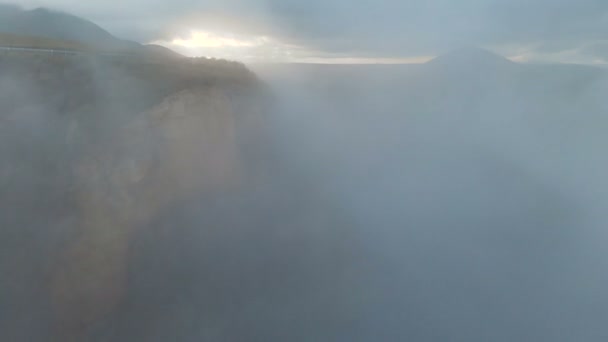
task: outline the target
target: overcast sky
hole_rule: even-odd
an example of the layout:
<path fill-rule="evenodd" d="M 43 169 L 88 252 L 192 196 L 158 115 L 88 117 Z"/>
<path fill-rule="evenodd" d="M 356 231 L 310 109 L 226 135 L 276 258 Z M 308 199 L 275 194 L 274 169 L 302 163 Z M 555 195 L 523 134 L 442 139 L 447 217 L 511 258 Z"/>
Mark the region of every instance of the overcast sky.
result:
<path fill-rule="evenodd" d="M 476 46 L 485 47 L 514 58 L 530 61 L 552 61 L 590 63 L 603 63 L 608 60 L 608 0 L 329 0 L 127 0 L 123 1 L 91 0 L 16 0 L 17 4 L 30 8 L 41 6 L 66 11 L 91 20 L 123 38 L 140 41 L 161 43 L 191 55 L 233 55 L 247 58 L 290 59 L 352 59 L 375 58 L 387 61 L 417 61 L 462 46 Z"/>

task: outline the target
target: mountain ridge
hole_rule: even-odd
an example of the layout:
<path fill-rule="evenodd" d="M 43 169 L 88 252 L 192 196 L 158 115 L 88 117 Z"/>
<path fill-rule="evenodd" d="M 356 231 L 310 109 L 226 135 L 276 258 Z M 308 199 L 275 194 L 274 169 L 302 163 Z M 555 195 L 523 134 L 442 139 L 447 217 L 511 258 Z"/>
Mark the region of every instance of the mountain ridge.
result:
<path fill-rule="evenodd" d="M 32 10 L 26 10 L 14 5 L 0 5 L 0 34 L 24 37 L 31 41 L 33 37 L 38 40 L 45 39 L 49 40 L 43 45 L 51 45 L 62 42 L 58 45 L 67 46 L 86 46 L 88 50 L 150 56 L 162 58 L 179 58 L 184 57 L 176 52 L 167 48 L 155 45 L 148 45 L 121 39 L 113 35 L 95 23 L 86 19 L 68 13 L 40 7 Z"/>

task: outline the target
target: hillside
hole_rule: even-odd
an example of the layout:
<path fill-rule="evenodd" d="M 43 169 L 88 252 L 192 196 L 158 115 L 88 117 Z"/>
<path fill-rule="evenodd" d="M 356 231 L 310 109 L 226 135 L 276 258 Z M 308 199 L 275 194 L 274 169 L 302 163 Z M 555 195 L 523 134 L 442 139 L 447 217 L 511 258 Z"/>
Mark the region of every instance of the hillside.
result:
<path fill-rule="evenodd" d="M 17 7 L 13 7 L 9 5 L 4 5 L 0 7 L 0 32 L 29 36 L 43 37 L 52 39 L 72 41 L 110 48 L 126 44 L 127 43 L 114 37 L 109 33 L 93 23 L 84 19 L 65 13 L 53 11 L 42 8 L 31 10 L 23 10 Z"/>
<path fill-rule="evenodd" d="M 62 341 L 84 341 L 90 327 L 117 308 L 125 293 L 125 268 L 128 264 L 128 246 L 134 233 L 166 208 L 193 197 L 237 188 L 253 175 L 244 152 L 252 149 L 260 139 L 263 108 L 265 104 L 265 89 L 255 75 L 240 63 L 217 60 L 199 59 L 103 57 L 94 48 L 49 38 L 35 38 L 4 34 L 0 38 L 15 45 L 85 50 L 93 53 L 67 56 L 44 54 L 0 53 L 0 170 L 0 251 L 0 272 L 10 275 L 11 282 L 0 283 L 0 292 L 7 294 L 0 299 L 0 305 L 14 313 L 8 318 L 0 311 L 0 340 L 44 340 L 50 336 Z M 14 312 L 27 307 L 34 313 L 27 316 Z M 154 53 L 169 53 L 158 49 Z M 22 327 L 28 321 L 28 330 Z"/>
<path fill-rule="evenodd" d="M 115 37 L 99 26 L 87 20 L 66 13 L 58 12 L 42 8 L 31 10 L 23 10 L 19 7 L 8 5 L 0 5 L 0 45 L 33 48 L 50 48 L 102 53 L 108 53 L 130 55 L 143 57 L 177 59 L 184 57 L 179 54 L 166 48 L 154 45 L 144 45 L 134 42 L 123 40 Z"/>
<path fill-rule="evenodd" d="M 86 52 L 87 50 L 92 52 L 96 50 L 94 47 L 85 45 L 86 44 L 70 41 L 33 36 L 29 36 L 6 33 L 0 33 L 0 46 L 5 47 L 30 48 L 47 49 L 69 50 Z"/>

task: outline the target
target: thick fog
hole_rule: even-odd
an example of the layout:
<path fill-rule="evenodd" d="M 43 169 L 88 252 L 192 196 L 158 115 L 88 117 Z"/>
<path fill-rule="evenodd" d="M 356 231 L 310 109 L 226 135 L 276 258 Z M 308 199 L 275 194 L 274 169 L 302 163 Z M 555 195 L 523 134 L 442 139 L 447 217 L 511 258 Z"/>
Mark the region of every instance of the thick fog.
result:
<path fill-rule="evenodd" d="M 608 258 L 602 247 L 606 240 L 606 183 L 603 172 L 608 164 L 603 152 L 606 104 L 601 95 L 607 85 L 605 72 L 585 67 L 518 65 L 478 50 L 461 50 L 422 66 L 297 66 L 260 70 L 271 79 L 281 104 L 277 117 L 282 152 L 301 176 L 316 186 L 319 195 L 337 205 L 350 221 L 360 244 L 352 247 L 359 258 L 349 288 L 355 291 L 352 297 L 355 325 L 344 330 L 337 340 L 422 341 L 600 341 L 606 333 L 603 322 L 608 317 L 605 268 Z M 336 316 L 321 313 L 318 320 L 325 322 Z M 323 340 L 324 335 L 312 333 L 308 340 Z"/>
<path fill-rule="evenodd" d="M 274 65 L 251 66 L 265 84 L 263 104 L 253 105 L 250 100 L 235 106 L 242 184 L 172 197 L 137 228 L 129 243 L 125 297 L 117 305 L 86 327 L 88 339 L 98 341 L 603 341 L 608 334 L 608 287 L 606 243 L 607 203 L 605 132 L 608 127 L 607 76 L 602 69 L 569 65 L 523 65 L 477 50 L 465 48 L 424 65 L 380 66 Z M 141 137 L 137 150 L 122 151 L 117 131 L 139 117 L 122 117 L 123 112 L 141 116 L 148 103 L 172 93 L 149 79 L 137 79 L 127 65 L 111 66 L 84 63 L 60 68 L 43 80 L 59 79 L 80 94 L 76 97 L 56 85 L 27 80 L 17 67 L 2 73 L 0 101 L 8 114 L 0 117 L 3 163 L 0 167 L 3 282 L 0 286 L 9 296 L 0 297 L 0 324 L 10 340 L 52 340 L 55 310 L 45 290 L 62 249 L 80 233 L 78 198 L 70 195 L 85 185 L 74 183 L 76 166 L 91 155 L 99 159 L 95 165 L 108 173 L 133 155 L 152 165 L 164 165 L 154 152 L 162 142 L 154 133 Z M 148 199 L 118 191 L 111 175 L 100 175 L 99 185 L 107 185 L 109 202 L 118 207 L 133 205 L 124 198 Z M 151 70 L 135 72 L 140 77 Z"/>
<path fill-rule="evenodd" d="M 151 228 L 163 232 L 163 240 L 152 234 L 138 245 L 132 273 L 132 297 L 119 318 L 109 324 L 109 336 L 143 340 L 230 341 L 601 341 L 607 332 L 603 324 L 608 316 L 605 268 L 608 258 L 602 248 L 605 241 L 605 158 L 602 151 L 606 104 L 601 95 L 607 84 L 603 71 L 584 67 L 519 65 L 478 50 L 461 50 L 425 66 L 318 66 L 309 65 L 253 66 L 270 87 L 275 102 L 266 129 L 272 162 L 254 188 L 240 194 L 213 196 L 172 209 Z"/>

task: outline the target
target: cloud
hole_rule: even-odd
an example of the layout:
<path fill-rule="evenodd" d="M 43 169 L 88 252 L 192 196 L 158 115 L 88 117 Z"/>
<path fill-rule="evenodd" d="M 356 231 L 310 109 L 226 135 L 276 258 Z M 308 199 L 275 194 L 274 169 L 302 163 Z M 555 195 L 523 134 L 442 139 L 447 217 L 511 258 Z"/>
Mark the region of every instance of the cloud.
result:
<path fill-rule="evenodd" d="M 171 40 L 180 35 L 187 35 L 191 30 L 205 31 L 224 30 L 234 34 L 247 34 L 251 37 L 265 36 L 288 45 L 304 46 L 311 51 L 363 57 L 399 58 L 435 55 L 463 45 L 490 47 L 513 45 L 533 47 L 540 53 L 555 55 L 574 49 L 580 49 L 596 41 L 608 40 L 608 3 L 604 0 L 460 0 L 361 0 L 356 2 L 344 0 L 211 0 L 203 2 L 192 0 L 177 0 L 169 2 L 161 0 L 131 0 L 120 3 L 94 0 L 84 2 L 73 0 L 21 0 L 17 3 L 28 7 L 41 6 L 56 8 L 86 17 L 109 29 L 113 34 L 140 41 Z"/>
<path fill-rule="evenodd" d="M 539 0 L 533 1 L 511 0 L 467 0 L 461 1 L 437 0 L 412 0 L 406 1 L 388 0 L 351 2 L 342 0 L 303 3 L 293 0 L 273 0 L 273 9 L 284 22 L 284 26 L 291 26 L 293 32 L 303 32 L 298 38 L 320 44 L 327 49 L 360 50 L 376 51 L 385 54 L 420 54 L 435 53 L 451 49 L 456 46 L 469 45 L 527 44 L 548 41 L 556 41 L 576 44 L 591 39 L 605 38 L 608 33 L 608 2 L 595 0 L 570 1 L 558 0 Z"/>
<path fill-rule="evenodd" d="M 596 58 L 596 59 L 601 60 L 608 63 L 608 40 L 606 41 L 600 41 L 592 43 L 582 48 L 582 53 Z"/>
<path fill-rule="evenodd" d="M 306 49 L 307 48 L 287 44 L 266 36 L 261 36 L 236 34 L 216 31 L 217 32 L 208 31 L 192 30 L 188 35 L 179 35 L 173 39 L 160 39 L 151 43 L 168 47 L 185 55 L 194 56 L 200 56 L 229 59 L 236 59 L 248 62 L 266 62 L 270 61 L 279 62 L 286 62 L 315 53 Z"/>

